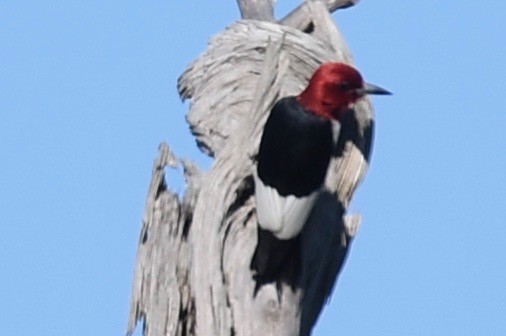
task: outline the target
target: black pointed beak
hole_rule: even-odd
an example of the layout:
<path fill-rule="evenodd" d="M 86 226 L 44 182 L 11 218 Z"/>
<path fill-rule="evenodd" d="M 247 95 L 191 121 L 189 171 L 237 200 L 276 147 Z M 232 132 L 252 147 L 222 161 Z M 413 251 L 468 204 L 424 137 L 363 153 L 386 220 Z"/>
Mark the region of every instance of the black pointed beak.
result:
<path fill-rule="evenodd" d="M 365 83 L 363 88 L 357 89 L 356 92 L 360 95 L 374 94 L 375 95 L 392 95 L 392 93 L 387 90 L 373 84 L 367 83 Z"/>

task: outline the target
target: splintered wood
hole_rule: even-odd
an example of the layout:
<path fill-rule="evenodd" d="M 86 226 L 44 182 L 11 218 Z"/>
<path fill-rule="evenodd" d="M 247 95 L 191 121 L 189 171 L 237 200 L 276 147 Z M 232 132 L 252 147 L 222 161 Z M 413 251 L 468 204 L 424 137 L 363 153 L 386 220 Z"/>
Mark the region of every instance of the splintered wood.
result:
<path fill-rule="evenodd" d="M 179 163 L 166 144 L 160 145 L 160 154 L 154 165 L 139 242 L 128 325 L 128 334 L 132 333 L 138 321 L 143 320 L 145 336 L 177 335 L 230 336 L 309 335 L 332 290 L 344 262 L 360 220 L 359 216 L 346 217 L 345 213 L 354 192 L 367 170 L 373 127 L 373 116 L 370 104 L 366 99 L 344 121 L 339 142 L 340 155 L 331 161 L 325 184 L 326 190 L 318 201 L 302 233 L 302 264 L 299 281 L 300 287 L 293 291 L 288 287 L 283 288 L 279 302 L 274 284 L 263 286 L 253 299 L 254 282 L 249 265 L 256 243 L 256 217 L 253 193 L 252 171 L 262 129 L 269 110 L 279 97 L 299 93 L 317 66 L 326 61 L 351 62 L 350 52 L 328 13 L 336 1 L 308 1 L 284 21 L 296 28 L 272 22 L 270 7 L 265 7 L 256 14 L 249 9 L 245 0 L 240 2 L 243 17 L 258 18 L 265 21 L 241 20 L 210 40 L 208 49 L 185 70 L 178 82 L 178 90 L 182 98 L 191 100 L 187 120 L 200 148 L 215 159 L 210 171 L 202 172 L 188 160 L 182 163 L 186 180 L 186 191 L 182 198 L 168 189 L 164 177 L 164 170 Z M 311 22 L 311 31 L 306 32 L 296 29 L 303 23 Z M 357 1 L 339 1 L 340 7 Z M 271 1 L 259 1 L 272 7 Z"/>

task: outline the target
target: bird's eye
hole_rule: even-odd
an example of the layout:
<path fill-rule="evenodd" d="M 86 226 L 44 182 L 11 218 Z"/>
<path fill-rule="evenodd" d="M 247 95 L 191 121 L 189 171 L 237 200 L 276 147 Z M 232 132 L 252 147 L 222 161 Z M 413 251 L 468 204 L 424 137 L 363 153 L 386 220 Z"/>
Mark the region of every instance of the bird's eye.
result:
<path fill-rule="evenodd" d="M 350 90 L 350 86 L 349 83 L 345 82 L 340 82 L 339 81 L 338 86 L 341 91 L 346 91 Z"/>

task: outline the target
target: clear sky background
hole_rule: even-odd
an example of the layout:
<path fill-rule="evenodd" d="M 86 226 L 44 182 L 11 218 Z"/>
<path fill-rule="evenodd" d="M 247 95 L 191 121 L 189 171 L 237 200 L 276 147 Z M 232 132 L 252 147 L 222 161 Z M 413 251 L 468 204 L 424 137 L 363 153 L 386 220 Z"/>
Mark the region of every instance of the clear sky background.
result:
<path fill-rule="evenodd" d="M 0 281 L 0 335 L 122 335 L 125 330 L 138 235 L 152 166 L 160 141 L 167 141 L 179 156 L 190 158 L 204 166 L 210 162 L 197 150 L 183 117 L 188 107 L 180 102 L 175 89 L 177 77 L 205 49 L 207 39 L 240 17 L 234 1 L 38 1 L 6 0 L 0 2 Z M 506 335 L 506 5 L 505 1 L 363 1 L 355 7 L 333 14 L 352 50 L 357 66 L 367 80 L 394 91 L 395 96 L 373 98 L 378 119 L 371 168 L 351 207 L 364 217 L 346 266 L 313 335 Z M 170 173 L 167 181 L 173 190 L 184 189 L 178 173 Z M 284 14 L 298 2 L 279 0 L 278 16 Z"/>

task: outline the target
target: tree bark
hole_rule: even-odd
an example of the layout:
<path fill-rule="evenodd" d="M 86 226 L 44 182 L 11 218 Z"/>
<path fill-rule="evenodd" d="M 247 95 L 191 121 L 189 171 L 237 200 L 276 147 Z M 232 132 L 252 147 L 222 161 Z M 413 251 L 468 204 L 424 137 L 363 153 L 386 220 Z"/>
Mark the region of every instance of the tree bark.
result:
<path fill-rule="evenodd" d="M 264 123 L 270 109 L 279 97 L 299 93 L 319 64 L 328 61 L 351 63 L 351 56 L 342 37 L 333 23 L 329 12 L 338 1 L 308 1 L 295 10 L 305 21 L 313 23 L 311 31 L 307 33 L 289 26 L 301 20 L 287 19 L 282 26 L 265 17 L 268 0 L 258 7 L 258 13 L 249 8 L 258 1 L 238 1 L 243 17 L 261 20 L 239 20 L 210 41 L 207 51 L 189 66 L 177 82 L 181 98 L 191 100 L 187 120 L 200 148 L 215 159 L 210 171 L 202 172 L 190 162 L 182 161 L 186 182 L 186 191 L 182 199 L 167 189 L 163 174 L 165 167 L 177 165 L 178 161 L 165 144 L 161 145 L 159 158 L 155 161 L 139 242 L 128 325 L 128 334 L 132 333 L 139 319 L 144 321 L 144 336 L 176 335 L 222 335 L 226 336 L 281 335 L 309 335 L 339 275 L 360 221 L 359 215 L 347 216 L 346 211 L 354 191 L 366 172 L 372 140 L 373 118 L 371 106 L 368 100 L 361 101 L 344 120 L 336 154 L 329 167 L 325 184 L 326 191 L 321 195 L 301 234 L 301 260 L 296 289 L 282 286 L 280 301 L 274 284 L 264 285 L 253 298 L 254 281 L 249 266 L 256 243 L 257 227 L 252 177 L 255 157 Z"/>

